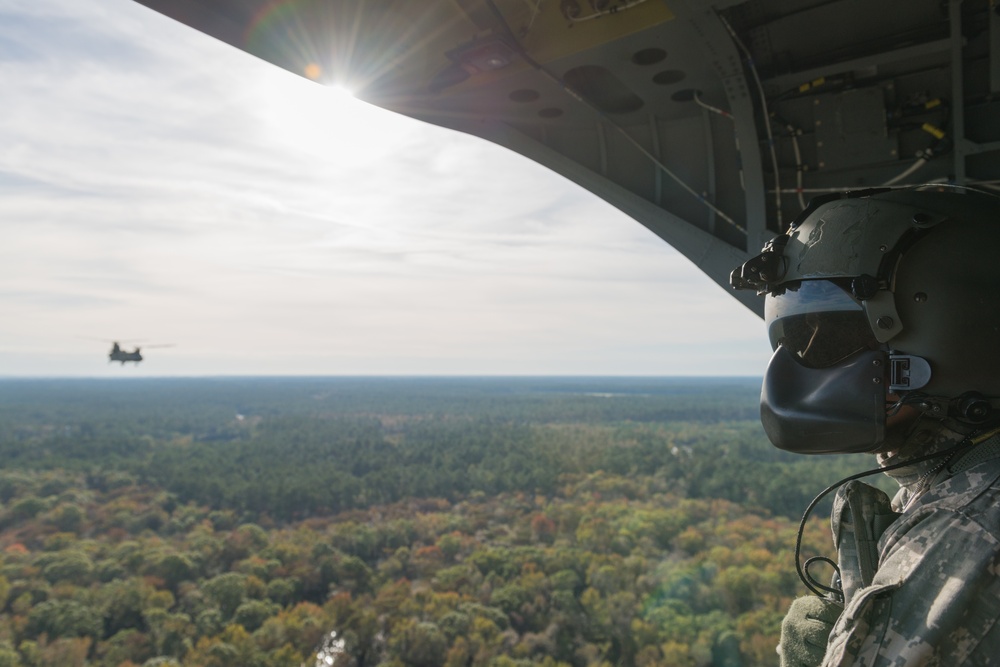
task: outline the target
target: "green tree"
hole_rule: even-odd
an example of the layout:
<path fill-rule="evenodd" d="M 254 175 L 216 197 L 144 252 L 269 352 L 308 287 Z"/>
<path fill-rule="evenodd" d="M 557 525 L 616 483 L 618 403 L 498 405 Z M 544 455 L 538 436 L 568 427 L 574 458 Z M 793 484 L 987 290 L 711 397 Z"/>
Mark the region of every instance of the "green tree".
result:
<path fill-rule="evenodd" d="M 268 618 L 276 613 L 280 608 L 278 605 L 260 600 L 247 600 L 239 605 L 234 612 L 233 617 L 233 621 L 243 626 L 247 631 L 252 632 L 256 631 L 264 622 Z"/>
<path fill-rule="evenodd" d="M 152 572 L 163 579 L 167 586 L 176 592 L 180 582 L 191 580 L 195 577 L 196 568 L 190 557 L 185 554 L 170 553 L 162 557 L 152 566 Z"/>
<path fill-rule="evenodd" d="M 427 622 L 416 622 L 409 621 L 395 631 L 390 641 L 390 648 L 393 652 L 404 664 L 414 667 L 439 667 L 444 661 L 448 647 L 447 639 L 436 624 Z"/>
<path fill-rule="evenodd" d="M 29 612 L 26 627 L 26 635 L 32 639 L 44 634 L 51 638 L 61 637 L 100 636 L 103 628 L 103 619 L 97 610 L 74 600 L 50 600 L 38 604 Z"/>
<path fill-rule="evenodd" d="M 0 641 L 0 667 L 22 667 L 23 663 L 20 655 L 8 641 Z"/>
<path fill-rule="evenodd" d="M 53 584 L 59 581 L 69 581 L 78 585 L 88 583 L 94 571 L 94 563 L 86 553 L 76 550 L 68 550 L 49 555 L 44 559 L 38 559 L 42 567 L 42 575 Z"/>
<path fill-rule="evenodd" d="M 224 618 L 231 618 L 236 609 L 243 601 L 247 592 L 247 576 L 232 572 L 228 572 L 217 576 L 205 582 L 203 589 L 205 595 L 219 606 Z"/>

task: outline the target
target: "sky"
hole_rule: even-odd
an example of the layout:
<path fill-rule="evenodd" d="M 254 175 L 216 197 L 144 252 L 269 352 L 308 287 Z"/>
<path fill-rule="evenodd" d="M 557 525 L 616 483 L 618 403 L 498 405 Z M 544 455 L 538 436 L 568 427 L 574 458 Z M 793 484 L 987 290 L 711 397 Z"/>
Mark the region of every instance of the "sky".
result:
<path fill-rule="evenodd" d="M 306 81 L 127 0 L 0 0 L 0 377 L 117 377 L 282 375 L 762 375 L 770 354 L 762 322 L 675 250 L 626 215 L 566 179 L 502 147 L 364 104 L 337 90 Z M 122 366 L 106 359 L 113 340 L 143 347 L 144 362 Z"/>

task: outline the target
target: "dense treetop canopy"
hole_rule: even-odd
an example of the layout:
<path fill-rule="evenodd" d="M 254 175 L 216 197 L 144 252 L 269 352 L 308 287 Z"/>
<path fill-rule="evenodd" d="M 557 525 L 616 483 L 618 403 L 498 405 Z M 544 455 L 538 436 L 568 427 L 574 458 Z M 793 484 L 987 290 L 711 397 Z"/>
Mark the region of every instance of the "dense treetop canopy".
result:
<path fill-rule="evenodd" d="M 813 459 L 780 453 L 767 443 L 757 421 L 758 382 L 746 379 L 514 378 L 321 379 L 76 381 L 1 381 L 0 395 L 0 665 L 296 665 L 314 662 L 318 650 L 339 665 L 772 665 L 779 621 L 791 597 L 802 593 L 790 559 L 798 515 L 811 497 L 838 477 L 871 465 L 862 457 Z M 806 548 L 815 554 L 829 551 L 828 528 L 819 517 L 808 524 Z"/>

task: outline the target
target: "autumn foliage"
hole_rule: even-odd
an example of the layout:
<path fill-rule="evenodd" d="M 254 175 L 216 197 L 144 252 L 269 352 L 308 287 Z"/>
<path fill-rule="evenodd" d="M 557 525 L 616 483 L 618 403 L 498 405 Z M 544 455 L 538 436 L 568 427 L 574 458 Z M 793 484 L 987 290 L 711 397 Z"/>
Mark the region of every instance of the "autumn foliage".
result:
<path fill-rule="evenodd" d="M 20 391 L 0 385 L 0 667 L 157 667 L 299 667 L 327 657 L 325 664 L 361 667 L 752 665 L 774 665 L 780 619 L 792 597 L 803 593 L 790 559 L 797 523 L 788 507 L 829 483 L 836 472 L 772 452 L 746 413 L 754 388 L 737 383 L 713 393 L 670 385 L 653 399 L 644 394 L 613 400 L 564 391 L 528 394 L 499 382 L 478 398 L 467 390 L 412 397 L 406 387 L 345 398 L 336 384 L 308 415 L 288 405 L 291 384 L 246 388 L 165 394 L 160 411 L 122 411 L 130 398 L 107 388 L 105 408 L 93 403 L 94 387 Z M 829 552 L 828 527 L 817 517 L 806 525 L 805 546 L 810 555 Z M 253 404 L 253 420 L 221 417 L 226 401 Z M 831 464 L 851 470 L 858 460 Z"/>

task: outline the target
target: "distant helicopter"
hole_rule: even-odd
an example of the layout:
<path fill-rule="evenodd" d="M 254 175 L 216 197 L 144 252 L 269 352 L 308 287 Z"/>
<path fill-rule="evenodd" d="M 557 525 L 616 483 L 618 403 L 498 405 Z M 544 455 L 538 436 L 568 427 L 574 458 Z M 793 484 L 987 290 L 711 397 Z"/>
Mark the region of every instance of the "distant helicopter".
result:
<path fill-rule="evenodd" d="M 113 342 L 113 346 L 109 354 L 109 361 L 120 361 L 123 367 L 126 362 L 133 362 L 137 363 L 143 360 L 139 346 L 137 346 L 130 352 L 122 349 L 118 342 Z M 171 347 L 173 344 L 162 344 L 160 345 L 151 345 L 146 347 Z"/>

